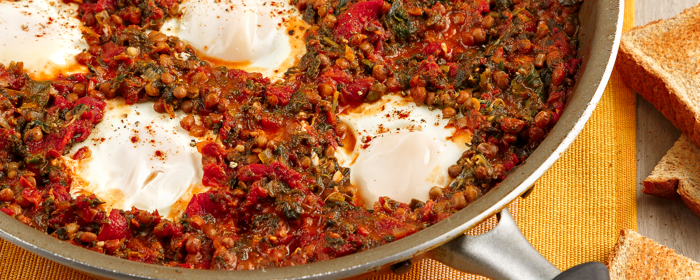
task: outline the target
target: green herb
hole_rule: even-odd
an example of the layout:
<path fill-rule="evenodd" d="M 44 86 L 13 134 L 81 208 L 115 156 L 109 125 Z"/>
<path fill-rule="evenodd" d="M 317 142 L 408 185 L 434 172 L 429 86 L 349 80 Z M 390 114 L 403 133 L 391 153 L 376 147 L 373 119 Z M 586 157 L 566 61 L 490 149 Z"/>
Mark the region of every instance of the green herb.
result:
<path fill-rule="evenodd" d="M 34 155 L 34 156 L 26 161 L 29 164 L 37 164 L 42 162 L 44 158 L 43 156 L 39 155 Z"/>
<path fill-rule="evenodd" d="M 340 49 L 340 45 L 339 45 L 332 40 L 331 38 L 327 37 L 323 37 L 323 41 L 328 44 L 332 47 Z"/>
<path fill-rule="evenodd" d="M 72 111 L 72 115 L 74 116 L 78 116 L 82 115 L 82 113 L 89 110 L 90 108 L 87 106 L 89 105 L 83 104 L 82 103 L 75 106 Z M 68 121 L 70 121 L 69 119 Z"/>
<path fill-rule="evenodd" d="M 460 88 L 464 85 L 467 80 L 467 71 L 466 67 L 465 67 L 458 70 L 453 85 L 455 89 L 459 89 Z"/>
<path fill-rule="evenodd" d="M 361 60 L 362 64 L 364 64 L 371 72 L 371 70 L 374 66 L 375 64 L 368 59 L 367 60 L 366 58 Z"/>
<path fill-rule="evenodd" d="M 249 90 L 253 90 L 255 86 L 254 81 L 251 79 L 247 79 L 246 82 L 246 86 Z"/>
<path fill-rule="evenodd" d="M 513 11 L 513 15 L 514 17 L 519 14 L 523 11 L 524 11 L 527 9 L 523 7 L 524 8 L 520 8 Z M 525 16 L 525 17 L 529 19 L 529 17 Z"/>
<path fill-rule="evenodd" d="M 100 205 L 106 203 L 100 200 L 101 199 L 94 197 L 96 198 L 90 199 L 87 201 L 90 207 L 96 207 Z"/>
<path fill-rule="evenodd" d="M 524 78 L 526 85 L 536 93 L 542 102 L 544 102 L 548 99 L 544 90 L 544 85 L 540 77 L 539 72 L 532 65 L 529 72 Z"/>
<path fill-rule="evenodd" d="M 303 17 L 302 17 L 304 21 L 308 23 L 313 25 L 315 22 L 316 11 L 313 9 L 313 5 L 308 5 L 307 8 L 304 13 Z"/>
<path fill-rule="evenodd" d="M 409 19 L 408 14 L 401 4 L 401 1 L 394 1 L 390 9 L 387 14 L 384 18 L 386 26 L 391 27 L 398 40 L 404 40 L 417 31 L 417 29 L 412 23 Z"/>
<path fill-rule="evenodd" d="M 57 229 L 55 233 L 56 237 L 60 239 L 61 240 L 68 240 L 69 238 L 68 234 L 66 229 L 62 227 L 62 228 Z"/>
<path fill-rule="evenodd" d="M 45 106 L 48 104 L 50 96 L 49 92 L 51 88 L 51 81 L 36 81 L 32 80 L 27 77 L 26 88 L 28 89 L 24 98 L 24 103 L 35 103 L 39 106 Z"/>
<path fill-rule="evenodd" d="M 310 62 L 307 68 L 306 73 L 307 76 L 312 79 L 315 79 L 319 72 L 319 70 L 321 62 L 320 58 L 318 56 L 314 56 Z"/>
<path fill-rule="evenodd" d="M 330 124 L 323 122 L 319 122 L 316 124 L 317 130 L 318 130 L 323 132 L 334 129 L 334 126 Z"/>
<path fill-rule="evenodd" d="M 495 0 L 496 7 L 500 9 L 507 9 L 513 4 L 511 0 Z"/>
<path fill-rule="evenodd" d="M 293 93 L 291 98 L 289 102 L 286 107 L 286 110 L 294 114 L 296 114 L 303 110 L 310 110 L 311 106 L 309 102 L 305 97 L 304 93 L 300 92 L 302 91 L 298 91 L 294 93 Z"/>
<path fill-rule="evenodd" d="M 111 90 L 115 90 L 119 88 L 121 84 L 124 80 L 126 77 L 126 75 L 124 74 L 118 76 L 113 79 L 112 80 L 110 84 L 111 84 Z"/>
<path fill-rule="evenodd" d="M 37 126 L 45 133 L 50 133 L 49 126 L 44 121 L 40 120 L 35 120 L 27 124 L 27 128 L 32 127 L 37 127 Z"/>
<path fill-rule="evenodd" d="M 298 203 L 294 202 L 295 203 L 284 203 L 283 213 L 286 218 L 291 220 L 295 220 L 299 218 L 300 218 L 302 211 L 301 207 Z"/>
<path fill-rule="evenodd" d="M 487 46 L 484 52 L 484 55 L 488 56 L 492 56 L 496 50 L 497 50 L 499 45 L 506 41 L 515 33 L 513 29 L 514 28 L 508 28 L 504 34 L 492 43 Z"/>
<path fill-rule="evenodd" d="M 348 4 L 349 0 L 340 0 L 337 5 L 335 9 L 334 14 L 336 16 L 338 16 L 346 6 Z"/>

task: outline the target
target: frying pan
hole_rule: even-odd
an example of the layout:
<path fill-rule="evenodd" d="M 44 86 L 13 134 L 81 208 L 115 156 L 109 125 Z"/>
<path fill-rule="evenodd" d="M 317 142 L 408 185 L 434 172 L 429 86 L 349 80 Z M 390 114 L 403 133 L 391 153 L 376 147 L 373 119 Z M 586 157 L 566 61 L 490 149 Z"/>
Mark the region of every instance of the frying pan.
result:
<path fill-rule="evenodd" d="M 584 279 L 580 276 L 607 278 L 607 269 L 600 263 L 583 264 L 562 273 L 535 250 L 522 235 L 505 208 L 507 204 L 531 190 L 534 183 L 565 151 L 581 131 L 597 105 L 611 74 L 619 44 L 622 28 L 624 0 L 584 0 L 579 13 L 581 26 L 578 34 L 579 44 L 579 55 L 583 59 L 577 82 L 564 114 L 550 133 L 532 155 L 500 184 L 469 206 L 441 222 L 398 241 L 370 250 L 331 260 L 299 266 L 247 271 L 209 271 L 164 267 L 125 260 L 87 250 L 59 240 L 25 225 L 6 215 L 0 215 L 0 237 L 31 252 L 91 275 L 103 278 L 134 279 L 280 279 L 284 278 L 309 279 L 363 278 L 385 273 L 400 273 L 408 271 L 412 263 L 427 257 L 436 259 L 457 269 L 498 279 L 572 279 Z M 480 236 L 468 236 L 463 233 L 496 213 L 500 223 L 492 231 Z"/>

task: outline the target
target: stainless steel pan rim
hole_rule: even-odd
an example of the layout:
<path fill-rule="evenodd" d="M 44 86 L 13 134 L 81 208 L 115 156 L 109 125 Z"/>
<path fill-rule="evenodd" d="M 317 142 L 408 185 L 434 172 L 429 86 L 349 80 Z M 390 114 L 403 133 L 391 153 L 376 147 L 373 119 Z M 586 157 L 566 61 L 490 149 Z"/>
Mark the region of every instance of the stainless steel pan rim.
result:
<path fill-rule="evenodd" d="M 336 279 L 370 275 L 389 271 L 389 265 L 409 259 L 417 259 L 434 248 L 460 235 L 480 222 L 497 212 L 526 191 L 547 171 L 572 143 L 581 131 L 592 114 L 604 91 L 611 74 L 619 45 L 624 12 L 624 0 L 585 0 L 581 12 L 592 10 L 588 23 L 582 21 L 581 32 L 589 32 L 580 36 L 582 44 L 587 44 L 589 48 L 580 51 L 584 59 L 580 77 L 565 113 L 546 139 L 532 155 L 503 182 L 480 199 L 446 220 L 403 239 L 371 250 L 331 260 L 301 266 L 249 271 L 213 271 L 172 268 L 129 261 L 90 251 L 59 240 L 26 226 L 6 215 L 0 215 L 0 237 L 38 255 L 95 276 L 125 279 L 189 279 L 194 278 L 221 279 L 281 279 L 285 278 L 300 279 Z"/>

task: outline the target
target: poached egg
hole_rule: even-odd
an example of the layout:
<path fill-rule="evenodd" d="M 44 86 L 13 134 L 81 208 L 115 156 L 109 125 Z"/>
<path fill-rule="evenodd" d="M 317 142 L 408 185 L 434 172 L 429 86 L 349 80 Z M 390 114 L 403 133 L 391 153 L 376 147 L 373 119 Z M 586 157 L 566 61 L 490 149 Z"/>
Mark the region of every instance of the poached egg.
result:
<path fill-rule="evenodd" d="M 209 60 L 218 65 L 226 65 L 252 72 L 258 72 L 270 78 L 280 78 L 287 69 L 295 64 L 305 52 L 305 44 L 302 37 L 306 24 L 302 21 L 296 8 L 284 1 L 255 0 L 251 1 L 235 0 L 186 0 L 180 6 L 181 16 L 167 21 L 160 30 L 165 34 L 176 36 L 192 45 L 202 57 Z"/>
<path fill-rule="evenodd" d="M 50 79 L 61 73 L 87 72 L 87 68 L 77 64 L 74 57 L 84 49 L 88 47 L 82 36 L 80 20 L 76 19 L 78 4 L 66 4 L 61 1 L 36 0 L 32 1 L 22 0 L 17 2 L 9 1 L 0 1 L 0 53 L 0 63 L 7 65 L 12 61 L 23 61 L 24 67 L 33 78 L 40 79 Z"/>
<path fill-rule="evenodd" d="M 165 217 L 176 217 L 183 209 L 170 209 L 181 199 L 189 199 L 184 194 L 206 190 L 201 183 L 203 174 L 200 154 L 195 146 L 198 140 L 182 128 L 179 123 L 184 114 L 177 111 L 174 118 L 154 111 L 152 104 L 147 103 L 125 106 L 120 98 L 108 102 L 102 122 L 97 125 L 88 139 L 72 148 L 71 155 L 83 147 L 89 147 L 92 156 L 75 162 L 75 171 L 84 182 L 71 186 L 71 194 L 76 195 L 83 192 L 93 193 L 106 202 L 109 208 L 128 209 L 133 206 L 143 210 L 151 211 L 156 210 Z"/>
<path fill-rule="evenodd" d="M 96 194 L 111 208 L 137 208 L 150 211 L 157 210 L 166 217 L 177 218 L 192 195 L 207 190 L 201 184 L 202 173 L 201 156 L 193 145 L 198 141 L 178 125 L 184 114 L 178 111 L 173 118 L 155 112 L 150 103 L 127 106 L 120 99 L 110 101 L 103 120 L 93 131 L 89 139 L 74 146 L 72 153 L 85 146 L 91 150 L 91 156 L 83 160 L 72 162 L 82 183 L 72 189 L 72 195 L 87 192 Z M 446 169 L 458 160 L 470 138 L 453 139 L 454 129 L 446 127 L 449 120 L 441 118 L 441 111 L 420 107 L 400 96 L 387 94 L 380 101 L 343 111 L 339 118 L 349 126 L 358 140 L 349 147 L 336 151 L 341 164 L 352 169 L 350 182 L 359 187 L 366 207 L 370 207 L 382 195 L 407 203 L 414 198 L 427 201 L 430 188 L 450 184 Z M 226 0 L 188 0 L 181 4 L 182 16 L 167 21 L 160 30 L 166 34 L 178 36 L 193 46 L 205 59 L 252 72 L 259 72 L 271 78 L 278 78 L 305 53 L 303 33 L 306 27 L 295 8 L 283 2 Z M 13 2 L 0 2 L 0 35 L 7 39 L 0 44 L 0 62 L 24 61 L 26 69 L 38 77 L 49 78 L 59 70 L 64 73 L 76 65 L 74 56 L 87 47 L 80 31 L 80 21 L 74 17 L 78 6 L 43 0 Z"/>
<path fill-rule="evenodd" d="M 413 199 L 428 200 L 430 189 L 435 186 L 447 186 L 451 180 L 447 172 L 449 167 L 458 161 L 466 147 L 465 143 L 471 143 L 471 135 L 462 135 L 454 138 L 455 128 L 446 128 L 450 119 L 441 118 L 441 110 L 431 110 L 425 106 L 420 107 L 400 95 L 386 95 L 374 103 L 366 103 L 356 108 L 342 112 L 339 117 L 354 133 L 355 143 L 344 149 L 339 149 L 336 155 L 341 165 L 351 168 L 351 183 L 359 188 L 365 207 L 370 208 L 382 195 L 407 204 Z"/>

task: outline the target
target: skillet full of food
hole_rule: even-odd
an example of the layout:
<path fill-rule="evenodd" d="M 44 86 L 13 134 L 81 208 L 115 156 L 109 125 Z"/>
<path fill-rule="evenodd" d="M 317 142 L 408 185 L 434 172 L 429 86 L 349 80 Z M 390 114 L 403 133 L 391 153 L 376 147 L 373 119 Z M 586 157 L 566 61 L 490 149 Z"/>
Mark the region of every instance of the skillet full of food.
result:
<path fill-rule="evenodd" d="M 64 61 L 6 57 L 0 69 L 0 212 L 55 238 L 95 252 L 137 262 L 180 268 L 227 270 L 250 270 L 303 265 L 355 254 L 408 237 L 450 217 L 492 191 L 529 158 L 562 117 L 574 91 L 583 58 L 578 47 L 581 28 L 578 1 L 499 0 L 495 1 L 331 0 L 280 2 L 117 1 L 103 0 L 56 4 L 37 8 L 36 14 L 57 14 L 42 26 L 47 37 L 62 30 L 50 43 L 66 39 Z M 4 10 L 27 10 L 29 6 L 0 1 Z M 23 24 L 20 32 L 31 34 L 38 26 Z"/>

